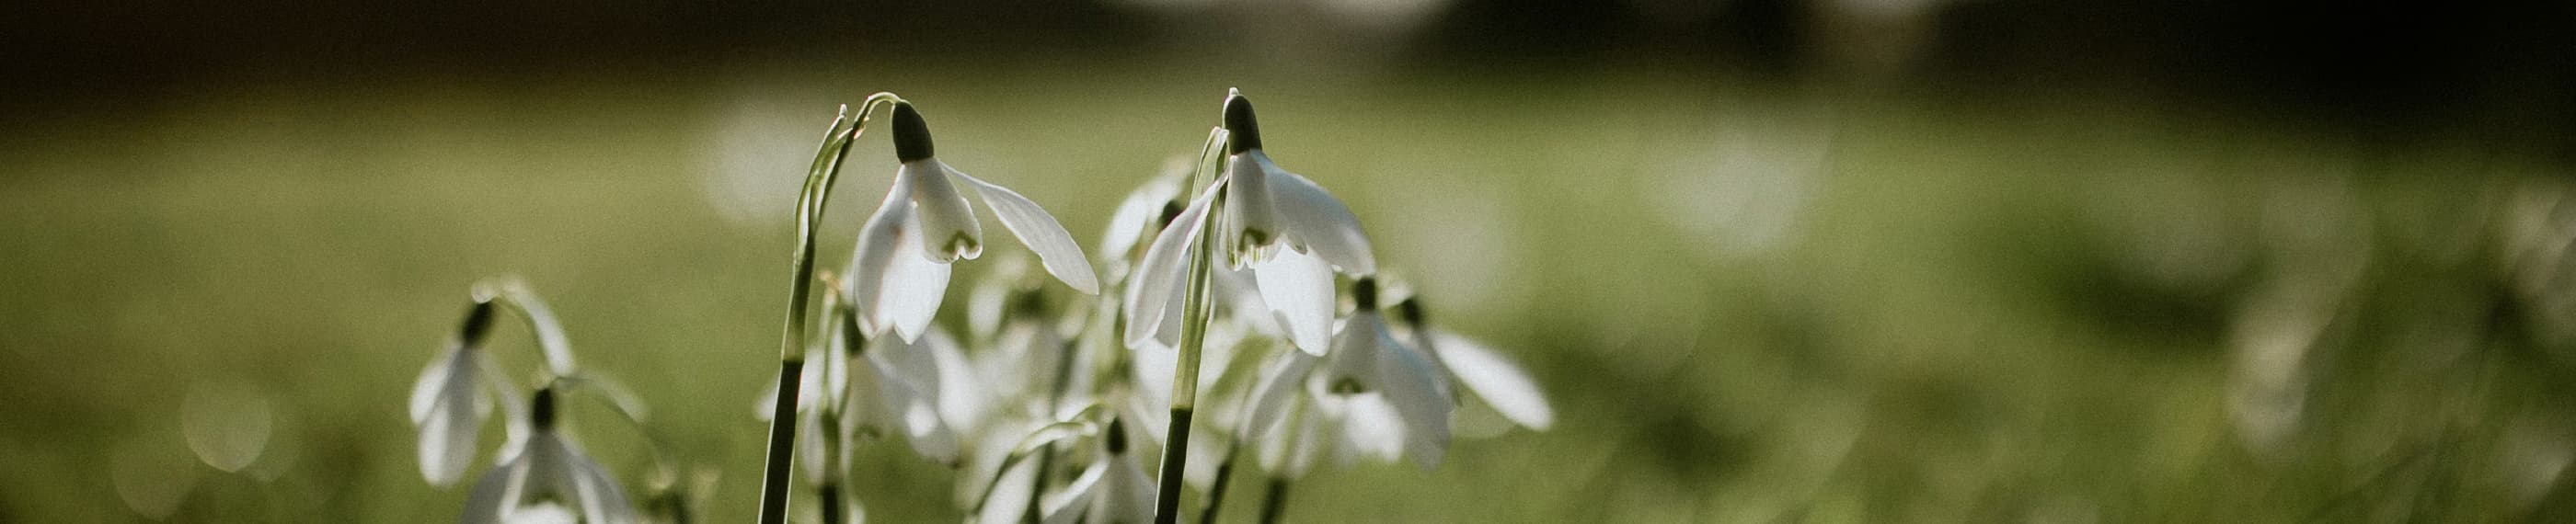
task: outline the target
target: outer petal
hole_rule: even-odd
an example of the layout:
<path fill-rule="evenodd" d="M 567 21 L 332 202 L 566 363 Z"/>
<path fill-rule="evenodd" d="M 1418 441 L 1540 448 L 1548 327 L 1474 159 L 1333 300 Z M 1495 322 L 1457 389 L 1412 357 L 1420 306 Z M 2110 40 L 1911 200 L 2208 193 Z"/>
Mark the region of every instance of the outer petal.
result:
<path fill-rule="evenodd" d="M 1097 495 L 1101 492 L 1101 485 L 1107 469 L 1105 464 L 1095 463 L 1074 481 L 1066 486 L 1056 497 L 1047 510 L 1043 523 L 1048 524 L 1072 524 L 1083 520 Z"/>
<path fill-rule="evenodd" d="M 1265 376 L 1251 402 L 1250 410 L 1245 422 L 1244 434 L 1255 436 L 1265 434 L 1282 419 L 1289 410 L 1318 359 L 1303 353 L 1291 352 L 1281 356 L 1280 361 Z"/>
<path fill-rule="evenodd" d="M 1096 502 L 1091 522 L 1112 523 L 1145 523 L 1153 521 L 1157 486 L 1134 462 L 1134 457 L 1129 455 L 1112 455 L 1108 457 L 1100 497 Z"/>
<path fill-rule="evenodd" d="M 1450 438 L 1450 416 L 1453 403 L 1440 393 L 1442 377 L 1436 374 L 1421 354 L 1394 341 L 1381 328 L 1378 335 L 1386 350 L 1380 353 L 1384 361 L 1379 368 L 1382 375 L 1380 389 L 1386 401 L 1393 406 L 1405 422 L 1405 452 L 1426 470 L 1436 467 Z"/>
<path fill-rule="evenodd" d="M 632 506 L 620 487 L 598 464 L 576 450 L 572 450 L 566 456 L 580 505 L 585 516 L 595 521 L 618 524 L 630 523 L 636 520 Z"/>
<path fill-rule="evenodd" d="M 873 309 L 881 315 L 878 321 L 880 326 L 890 326 L 906 342 L 917 340 L 927 330 L 944 297 L 951 273 L 949 264 L 934 261 L 921 251 L 921 243 L 900 238 L 884 277 L 883 290 L 877 297 Z M 901 230 L 904 236 L 919 235 L 922 229 L 907 226 Z"/>
<path fill-rule="evenodd" d="M 926 458 L 945 464 L 955 464 L 959 447 L 956 435 L 946 423 L 938 410 L 934 396 L 935 384 L 926 388 L 910 379 L 906 371 L 883 355 L 889 351 L 871 351 L 866 359 L 874 373 L 884 415 L 895 419 L 887 422 L 903 432 L 915 450 Z M 931 371 L 929 376 L 936 376 L 936 371 Z"/>
<path fill-rule="evenodd" d="M 1176 313 L 1185 282 L 1190 245 L 1200 239 L 1205 216 L 1219 187 L 1212 185 L 1157 235 L 1134 274 L 1130 277 L 1124 306 L 1126 321 L 1125 344 L 1132 349 L 1141 349 L 1171 315 Z"/>
<path fill-rule="evenodd" d="M 460 520 L 464 524 L 498 524 L 509 503 L 517 499 L 518 486 L 523 480 L 523 465 L 518 462 L 511 462 L 492 469 L 479 479 L 465 500 Z"/>
<path fill-rule="evenodd" d="M 1291 251 L 1279 253 L 1266 260 L 1253 263 L 1251 267 L 1257 280 L 1261 298 L 1289 334 L 1289 338 L 1296 347 L 1310 354 L 1322 356 L 1329 347 L 1335 302 L 1334 279 L 1331 268 L 1322 260 L 1316 257 Z"/>
<path fill-rule="evenodd" d="M 483 419 L 489 414 L 490 402 L 475 380 L 473 357 L 474 350 L 455 351 L 432 395 L 432 401 L 420 423 L 418 456 L 425 479 L 433 485 L 442 487 L 455 484 L 470 465 L 477 452 L 476 446 Z"/>
<path fill-rule="evenodd" d="M 920 237 L 916 239 L 928 260 L 945 263 L 961 258 L 972 259 L 980 256 L 981 248 L 980 226 L 967 200 L 954 186 L 946 175 L 951 170 L 933 157 L 903 164 L 897 175 L 898 183 L 910 186 L 921 227 Z"/>
<path fill-rule="evenodd" d="M 877 335 L 889 328 L 878 320 L 883 316 L 877 305 L 885 290 L 887 274 L 892 271 L 896 253 L 904 237 L 903 230 L 914 215 L 908 184 L 897 183 L 888 193 L 878 209 L 871 214 L 860 230 L 847 275 L 850 285 L 844 292 L 858 312 L 866 334 Z"/>
<path fill-rule="evenodd" d="M 1166 168 L 1167 174 L 1153 179 L 1129 194 L 1114 213 L 1103 234 L 1101 247 L 1110 260 L 1123 260 L 1130 256 L 1130 251 L 1148 239 L 1146 235 L 1153 232 L 1162 209 L 1182 192 L 1177 174 L 1186 174 L 1194 162 L 1176 159 L 1178 166 Z"/>
<path fill-rule="evenodd" d="M 1347 206 L 1311 181 L 1297 174 L 1278 170 L 1264 159 L 1262 164 L 1272 170 L 1267 178 L 1278 217 L 1292 245 L 1312 251 L 1319 257 L 1353 275 L 1371 275 L 1376 269 L 1370 243 L 1356 217 Z"/>
<path fill-rule="evenodd" d="M 1034 202 L 1016 192 L 951 169 L 949 173 L 972 186 L 1006 227 L 1038 256 L 1048 272 L 1071 287 L 1086 294 L 1098 295 L 1099 283 L 1085 255 L 1066 229 L 1050 214 Z"/>
<path fill-rule="evenodd" d="M 411 419 L 415 424 L 423 423 L 430 414 L 431 407 L 435 404 L 442 387 L 448 383 L 450 372 L 454 370 L 461 353 L 466 349 L 461 346 L 452 344 L 435 358 L 416 380 L 408 405 Z"/>
<path fill-rule="evenodd" d="M 1430 333 L 1443 361 L 1464 388 L 1485 401 L 1511 421 L 1532 429 L 1545 430 L 1552 425 L 1553 411 L 1535 382 L 1521 369 L 1503 357 L 1469 339 L 1436 328 Z"/>

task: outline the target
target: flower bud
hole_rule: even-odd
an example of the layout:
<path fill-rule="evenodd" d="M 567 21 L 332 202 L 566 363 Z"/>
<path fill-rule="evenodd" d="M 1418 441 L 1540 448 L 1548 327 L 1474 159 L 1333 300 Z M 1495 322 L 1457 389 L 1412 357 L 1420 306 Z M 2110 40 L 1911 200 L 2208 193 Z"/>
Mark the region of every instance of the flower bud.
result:
<path fill-rule="evenodd" d="M 892 112 L 893 136 L 898 162 L 909 162 L 931 158 L 934 152 L 933 142 L 925 121 L 910 102 L 896 102 Z"/>
<path fill-rule="evenodd" d="M 530 417 L 532 426 L 539 430 L 548 430 L 553 428 L 557 417 L 554 389 L 550 386 L 538 389 L 535 393 L 531 402 Z"/>
<path fill-rule="evenodd" d="M 1223 111 L 1223 125 L 1228 132 L 1229 154 L 1235 154 L 1261 148 L 1260 137 L 1257 122 L 1251 103 L 1237 92 L 1230 92 Z"/>
<path fill-rule="evenodd" d="M 494 302 L 488 299 L 477 298 L 472 305 L 460 329 L 460 339 L 462 343 L 471 346 L 481 344 L 490 331 L 496 308 Z"/>

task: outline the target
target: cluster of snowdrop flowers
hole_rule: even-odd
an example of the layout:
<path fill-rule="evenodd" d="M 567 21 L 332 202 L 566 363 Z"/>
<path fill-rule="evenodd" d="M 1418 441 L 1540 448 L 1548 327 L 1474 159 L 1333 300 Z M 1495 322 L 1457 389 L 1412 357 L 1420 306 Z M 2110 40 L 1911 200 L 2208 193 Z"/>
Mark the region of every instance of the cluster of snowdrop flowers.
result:
<path fill-rule="evenodd" d="M 1545 430 L 1553 416 L 1533 380 L 1498 353 L 1426 322 L 1419 299 L 1383 281 L 1369 238 L 1351 209 L 1313 180 L 1281 168 L 1269 157 L 1249 99 L 1231 92 L 1198 155 L 1177 160 L 1119 204 L 1092 259 L 1049 212 L 1018 192 L 959 171 L 937 158 L 927 119 L 911 101 L 882 92 L 832 121 L 810 169 L 797 208 L 797 237 L 777 377 L 756 413 L 772 425 L 759 514 L 765 524 L 806 518 L 834 524 L 864 520 L 863 494 L 873 489 L 855 457 L 892 450 L 958 469 L 955 506 L 973 522 L 1177 522 L 1188 487 L 1202 493 L 1193 520 L 1214 521 L 1239 470 L 1254 469 L 1269 485 L 1264 520 L 1278 516 L 1286 486 L 1332 456 L 1338 465 L 1363 456 L 1435 468 L 1454 432 L 1452 420 L 1462 406 L 1486 406 L 1521 426 Z M 559 416 L 558 398 L 591 391 L 640 422 L 642 408 L 612 382 L 578 371 L 550 312 L 523 287 L 508 284 L 480 294 L 460 333 L 414 388 L 412 416 L 420 431 L 422 472 L 435 486 L 453 485 L 470 469 L 480 428 L 498 405 L 509 423 L 505 448 L 468 497 L 467 521 L 579 520 L 621 522 L 637 518 L 614 477 L 585 455 Z M 890 118 L 896 165 L 889 189 L 856 233 L 847 262 L 818 271 L 821 216 L 843 159 L 881 108 Z M 524 314 L 535 329 L 546 362 L 536 394 L 522 396 L 483 349 L 496 311 L 503 306 Z M 939 321 L 958 262 L 985 258 L 981 207 L 1035 257 L 1004 249 L 976 275 L 959 320 Z"/>
<path fill-rule="evenodd" d="M 433 486 L 453 487 L 472 466 L 482 428 L 498 404 L 503 412 L 505 435 L 496 463 L 473 484 L 461 516 L 461 522 L 635 522 L 639 518 L 625 491 L 610 473 L 586 455 L 564 423 L 558 397 L 574 391 L 605 402 L 616 414 L 640 427 L 647 415 L 641 403 L 626 389 L 604 375 L 579 370 L 563 329 L 543 300 L 516 280 L 492 280 L 476 285 L 473 301 L 459 331 L 417 380 L 410 399 L 412 421 L 419 432 L 418 453 L 422 474 Z M 524 394 L 486 349 L 499 309 L 514 310 L 529 326 L 543 355 L 538 387 L 533 394 Z M 656 515 L 666 520 L 684 518 L 685 504 L 665 505 L 672 512 Z"/>

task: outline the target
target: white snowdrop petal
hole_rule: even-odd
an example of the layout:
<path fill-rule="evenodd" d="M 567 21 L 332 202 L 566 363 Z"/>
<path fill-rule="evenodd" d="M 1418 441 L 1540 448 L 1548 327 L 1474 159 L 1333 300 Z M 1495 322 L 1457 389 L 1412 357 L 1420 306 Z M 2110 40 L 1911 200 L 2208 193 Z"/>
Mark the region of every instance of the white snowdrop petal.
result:
<path fill-rule="evenodd" d="M 1245 432 L 1250 435 L 1261 435 L 1267 433 L 1284 417 L 1318 359 L 1310 355 L 1299 352 L 1290 352 L 1282 355 L 1270 371 L 1264 375 L 1260 388 L 1251 402 L 1249 414 L 1244 427 Z"/>
<path fill-rule="evenodd" d="M 423 423 L 430 414 L 430 410 L 438 398 L 441 387 L 448 383 L 448 375 L 459 361 L 463 360 L 461 353 L 466 350 L 461 346 L 452 345 L 435 358 L 416 380 L 409 402 L 409 413 L 414 424 Z"/>
<path fill-rule="evenodd" d="M 1305 177 L 1285 171 L 1273 171 L 1267 178 L 1278 218 L 1293 243 L 1304 246 L 1319 257 L 1348 273 L 1363 276 L 1375 273 L 1374 258 L 1369 241 L 1356 217 L 1345 204 Z"/>
<path fill-rule="evenodd" d="M 940 416 L 931 393 L 908 379 L 907 372 L 879 356 L 886 351 L 871 351 L 868 358 L 877 376 L 879 396 L 884 415 L 894 418 L 889 423 L 905 434 L 916 452 L 932 460 L 945 464 L 955 463 L 958 451 L 958 443 L 955 435 Z M 929 376 L 935 376 L 937 372 L 931 371 Z"/>
<path fill-rule="evenodd" d="M 1099 294 L 1098 280 L 1085 255 L 1066 229 L 1050 214 L 1034 202 L 1016 192 L 951 169 L 949 173 L 971 185 L 999 218 L 1003 225 L 1036 254 L 1047 272 L 1074 289 L 1090 295 Z"/>
<path fill-rule="evenodd" d="M 1181 189 L 1177 177 L 1159 176 L 1128 195 L 1113 214 L 1102 236 L 1102 249 L 1109 258 L 1122 259 L 1141 242 L 1147 240 L 1144 235 L 1151 232 L 1164 206 L 1180 194 Z"/>
<path fill-rule="evenodd" d="M 881 320 L 883 313 L 877 305 L 884 292 L 887 277 L 903 238 L 902 232 L 913 213 L 907 185 L 897 183 L 861 228 L 846 277 L 850 280 L 845 295 L 859 314 L 865 334 L 873 336 L 883 333 L 888 327 Z"/>
<path fill-rule="evenodd" d="M 973 259 L 980 256 L 982 239 L 979 224 L 965 196 L 958 191 L 947 175 L 951 170 L 935 159 L 922 159 L 902 164 L 897 176 L 898 183 L 910 185 L 920 227 L 919 236 L 911 241 L 919 244 L 926 259 L 938 262 L 951 262 L 958 259 Z"/>
<path fill-rule="evenodd" d="M 1073 482 L 1061 490 L 1050 505 L 1044 520 L 1044 524 L 1071 524 L 1082 521 L 1099 491 L 1100 484 L 1106 473 L 1105 465 L 1095 464 Z"/>
<path fill-rule="evenodd" d="M 1133 377 L 1139 389 L 1139 395 L 1155 401 L 1166 401 L 1170 398 L 1178 355 L 1178 351 L 1164 350 L 1155 351 L 1137 351 L 1132 354 Z"/>
<path fill-rule="evenodd" d="M 1433 329 L 1432 334 L 1443 362 L 1460 384 L 1493 407 L 1508 419 L 1531 429 L 1546 430 L 1552 425 L 1554 412 L 1535 382 L 1526 372 L 1507 359 L 1472 340 L 1441 330 Z"/>
<path fill-rule="evenodd" d="M 516 482 L 517 472 L 521 469 L 516 462 L 491 469 L 477 481 L 465 500 L 460 521 L 467 524 L 499 524 L 508 503 L 513 500 L 511 485 Z"/>
<path fill-rule="evenodd" d="M 1381 329 L 1379 335 L 1382 346 L 1381 358 L 1385 360 L 1379 367 L 1382 377 L 1379 388 L 1387 402 L 1391 404 L 1404 420 L 1406 453 L 1426 470 L 1436 467 L 1450 438 L 1450 416 L 1453 403 L 1439 392 L 1441 378 L 1419 353 L 1396 342 Z"/>
<path fill-rule="evenodd" d="M 934 330 L 923 337 L 923 343 L 916 345 L 931 357 L 937 381 L 936 406 L 947 423 L 954 427 L 972 428 L 981 426 L 990 401 L 983 386 L 976 378 L 959 344 L 942 331 Z"/>
<path fill-rule="evenodd" d="M 595 521 L 616 524 L 630 523 L 636 521 L 631 504 L 620 487 L 600 465 L 583 455 L 574 453 L 568 455 L 570 471 L 585 516 Z"/>
<path fill-rule="evenodd" d="M 441 387 L 421 428 L 418 454 L 425 478 L 434 486 L 446 487 L 459 480 L 476 454 L 476 442 L 487 408 L 481 404 L 487 402 L 470 373 L 450 373 Z M 458 368 L 471 369 L 469 362 L 460 362 Z"/>
<path fill-rule="evenodd" d="M 1251 268 L 1257 280 L 1261 298 L 1288 331 L 1291 342 L 1299 349 L 1321 357 L 1329 347 L 1335 302 L 1334 277 L 1331 269 L 1322 259 L 1293 251 L 1283 251 L 1264 261 L 1255 262 Z"/>
<path fill-rule="evenodd" d="M 1405 455 L 1408 448 L 1406 420 L 1381 394 L 1372 393 L 1351 396 L 1345 406 L 1341 438 L 1346 446 L 1345 452 L 1354 452 L 1379 461 L 1394 461 Z"/>
<path fill-rule="evenodd" d="M 1129 280 L 1124 306 L 1126 321 L 1125 345 L 1132 349 L 1142 349 L 1146 341 L 1155 337 L 1167 318 L 1167 310 L 1176 310 L 1174 296 L 1182 292 L 1188 264 L 1187 256 L 1192 242 L 1198 241 L 1206 213 L 1219 187 L 1212 185 L 1158 234 Z"/>
<path fill-rule="evenodd" d="M 927 330 L 944 297 L 951 272 L 950 264 L 933 261 L 922 254 L 920 243 L 901 238 L 897 243 L 884 277 L 883 288 L 875 303 L 875 309 L 884 316 L 879 320 L 889 325 L 905 341 L 916 341 Z M 909 227 L 901 229 L 904 236 L 920 235 L 920 228 Z"/>
<path fill-rule="evenodd" d="M 1103 499 L 1099 501 L 1101 514 L 1092 521 L 1110 523 L 1145 523 L 1153 521 L 1158 486 L 1135 463 L 1132 456 L 1124 455 L 1108 456 L 1108 472 L 1104 474 Z"/>

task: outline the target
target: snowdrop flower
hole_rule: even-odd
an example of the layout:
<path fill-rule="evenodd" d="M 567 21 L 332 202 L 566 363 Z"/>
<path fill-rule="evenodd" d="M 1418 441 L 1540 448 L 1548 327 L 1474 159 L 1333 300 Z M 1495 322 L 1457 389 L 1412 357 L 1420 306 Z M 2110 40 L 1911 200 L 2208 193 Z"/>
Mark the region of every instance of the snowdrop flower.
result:
<path fill-rule="evenodd" d="M 461 521 L 467 523 L 574 522 L 583 519 L 593 522 L 626 523 L 636 519 L 624 493 L 605 471 L 558 431 L 554 388 L 540 388 L 530 405 L 532 435 L 500 466 L 483 475 L 468 496 Z"/>
<path fill-rule="evenodd" d="M 1078 522 L 1110 524 L 1140 524 L 1154 521 L 1157 484 L 1145 472 L 1129 445 L 1131 438 L 1122 418 L 1112 418 L 1098 440 L 1101 446 L 1083 473 L 1056 495 L 1049 504 L 1043 522 L 1050 524 L 1068 524 Z"/>
<path fill-rule="evenodd" d="M 891 329 L 907 342 L 917 340 L 925 331 L 944 297 L 953 261 L 980 257 L 984 238 L 972 208 L 956 183 L 963 182 L 989 206 L 1007 229 L 1037 254 L 1046 270 L 1067 285 L 1086 294 L 1097 294 L 1098 282 L 1083 252 L 1057 220 L 1029 199 L 1009 189 L 969 176 L 936 159 L 926 123 L 910 102 L 897 101 L 893 110 L 893 136 L 900 165 L 893 188 L 862 228 L 852 263 L 848 293 L 870 335 Z"/>
<path fill-rule="evenodd" d="M 1546 430 L 1552 425 L 1554 414 L 1535 381 L 1515 363 L 1474 340 L 1426 323 L 1419 296 L 1409 296 L 1398 301 L 1392 309 L 1400 323 L 1409 329 L 1409 338 L 1441 376 L 1458 385 L 1515 424 L 1535 430 Z M 1463 402 L 1465 395 L 1452 395 Z"/>
<path fill-rule="evenodd" d="M 1344 323 L 1328 357 L 1319 358 L 1290 352 L 1256 393 L 1247 429 L 1250 434 L 1262 435 L 1276 432 L 1294 438 L 1297 432 L 1317 431 L 1313 425 L 1290 425 L 1286 431 L 1276 431 L 1289 411 L 1306 411 L 1305 416 L 1336 416 L 1345 439 L 1358 448 L 1379 450 L 1381 455 L 1407 455 L 1426 470 L 1436 466 L 1449 440 L 1452 403 L 1444 379 L 1425 355 L 1397 341 L 1390 333 L 1377 307 L 1377 285 L 1373 277 L 1356 280 L 1353 291 L 1357 308 Z M 1309 406 L 1294 406 L 1300 395 L 1308 396 Z"/>
<path fill-rule="evenodd" d="M 483 368 L 490 364 L 481 346 L 491 330 L 495 306 L 490 300 L 477 300 L 471 308 L 458 335 L 418 378 L 409 401 L 410 418 L 419 431 L 418 456 L 424 477 L 435 486 L 446 487 L 459 480 L 477 453 L 476 442 L 484 420 L 490 416 L 494 404 L 484 387 Z"/>
<path fill-rule="evenodd" d="M 973 427 L 980 403 L 972 373 L 954 341 L 945 334 L 934 330 L 914 343 L 891 336 L 850 342 L 874 344 L 864 355 L 846 364 L 847 383 L 842 390 L 842 432 L 862 436 L 903 435 L 917 453 L 933 461 L 950 465 L 958 464 L 960 444 L 959 427 Z"/>
<path fill-rule="evenodd" d="M 1306 177 L 1280 169 L 1266 154 L 1250 101 L 1237 93 L 1230 93 L 1223 116 L 1228 152 L 1225 174 L 1200 194 L 1154 239 L 1130 280 L 1126 302 L 1127 346 L 1140 349 L 1150 340 L 1172 345 L 1181 312 L 1190 248 L 1203 239 L 1206 215 L 1223 192 L 1222 229 L 1215 234 L 1218 245 L 1226 248 L 1230 268 L 1252 270 L 1261 298 L 1298 348 L 1318 356 L 1329 348 L 1334 304 L 1334 270 L 1361 277 L 1377 271 L 1368 239 L 1349 208 Z"/>

